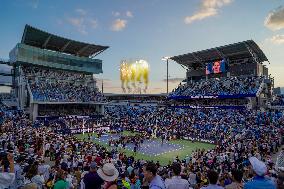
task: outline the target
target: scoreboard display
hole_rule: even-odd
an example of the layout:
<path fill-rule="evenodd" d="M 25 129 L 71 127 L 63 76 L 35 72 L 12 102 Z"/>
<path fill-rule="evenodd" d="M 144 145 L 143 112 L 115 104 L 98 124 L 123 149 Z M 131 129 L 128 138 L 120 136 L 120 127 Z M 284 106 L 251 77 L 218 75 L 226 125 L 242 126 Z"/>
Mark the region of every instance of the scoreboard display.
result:
<path fill-rule="evenodd" d="M 219 60 L 212 62 L 207 63 L 206 66 L 206 75 L 210 74 L 214 74 L 226 72 L 227 70 L 226 61 L 224 58 L 223 60 Z"/>

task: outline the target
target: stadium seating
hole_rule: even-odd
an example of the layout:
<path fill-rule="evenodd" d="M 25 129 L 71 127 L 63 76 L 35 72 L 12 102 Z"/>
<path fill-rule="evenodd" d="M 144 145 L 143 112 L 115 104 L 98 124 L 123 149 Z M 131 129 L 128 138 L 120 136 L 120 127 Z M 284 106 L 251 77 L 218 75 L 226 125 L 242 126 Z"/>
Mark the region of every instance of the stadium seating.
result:
<path fill-rule="evenodd" d="M 248 76 L 250 77 L 236 77 L 218 78 L 214 78 L 197 82 L 189 83 L 190 84 L 181 85 L 173 91 L 170 95 L 171 96 L 197 96 L 218 95 L 229 95 L 250 94 L 256 94 L 257 91 L 261 83 L 263 78 L 261 77 L 254 77 Z"/>
<path fill-rule="evenodd" d="M 284 106 L 284 97 L 282 96 L 278 96 L 271 102 L 271 106 Z"/>
<path fill-rule="evenodd" d="M 92 129 L 108 127 L 119 132 L 121 127 L 127 130 L 136 131 L 146 135 L 142 142 L 148 145 L 150 141 L 156 141 L 157 145 L 139 149 L 139 153 L 154 149 L 159 151 L 166 150 L 165 146 L 171 143 L 171 141 L 161 145 L 160 140 L 148 139 L 149 135 L 156 137 L 167 136 L 166 139 L 177 139 L 172 136 L 179 136 L 192 141 L 192 146 L 197 141 L 216 144 L 216 146 L 207 150 L 195 149 L 191 155 L 184 158 L 171 156 L 173 161 L 181 163 L 190 170 L 184 171 L 181 176 L 188 178 L 193 175 L 195 179 L 189 179 L 191 187 L 200 188 L 209 183 L 197 180 L 202 177 L 207 180 L 207 170 L 217 170 L 220 176 L 220 184 L 224 187 L 233 181 L 228 175 L 236 169 L 244 172 L 242 182 L 244 184 L 253 178 L 252 170 L 248 159 L 253 156 L 264 162 L 267 166 L 268 173 L 273 171 L 273 166 L 271 156 L 278 151 L 282 143 L 284 117 L 282 113 L 269 111 L 265 112 L 250 110 L 236 110 L 200 109 L 190 110 L 172 109 L 165 107 L 137 106 L 108 106 L 106 110 L 106 116 L 100 119 L 88 120 L 77 117 L 70 117 L 47 120 L 37 121 L 32 124 L 24 115 L 19 113 L 7 114 L 2 121 L 0 129 L 5 132 L 0 137 L 2 141 L 7 138 L 4 150 L 12 149 L 15 155 L 15 159 L 23 161 L 23 167 L 19 166 L 21 170 L 29 170 L 34 166 L 44 173 L 44 178 L 41 187 L 49 178 L 49 169 L 41 169 L 50 166 L 44 161 L 38 163 L 38 159 L 44 159 L 55 163 L 54 168 L 66 170 L 74 185 L 79 186 L 76 175 L 85 182 L 81 176 L 94 160 L 100 167 L 105 162 L 113 162 L 120 174 L 128 172 L 128 167 L 132 166 L 133 174 L 127 173 L 126 178 L 137 175 L 137 180 L 146 160 L 139 159 L 139 156 L 127 155 L 119 151 L 124 146 L 120 144 L 106 148 L 106 143 L 102 146 L 98 144 L 94 144 L 92 140 L 104 141 L 105 136 L 95 137 L 91 136 Z M 164 165 L 155 162 L 158 169 L 157 173 L 165 180 L 170 173 L 170 164 Z M 89 133 L 85 134 L 84 141 L 69 134 L 74 133 L 88 132 L 90 128 Z M 28 179 L 27 175 L 22 176 L 14 179 L 19 182 L 21 178 Z M 283 167 L 278 158 L 277 167 Z M 120 142 L 113 139 L 111 135 L 108 141 Z M 68 170 L 68 165 L 73 168 Z M 268 174 L 267 178 L 272 177 Z M 149 157 L 155 160 L 152 156 Z"/>
<path fill-rule="evenodd" d="M 0 101 L 3 100 L 15 100 L 16 98 L 15 94 L 11 93 L 0 93 Z"/>
<path fill-rule="evenodd" d="M 33 97 L 34 101 L 40 101 L 63 102 L 89 102 L 102 101 L 103 97 L 102 95 L 95 86 L 95 83 L 91 75 L 86 75 L 79 73 L 58 70 L 54 70 L 35 67 L 28 67 L 24 68 L 24 72 L 29 83 Z"/>

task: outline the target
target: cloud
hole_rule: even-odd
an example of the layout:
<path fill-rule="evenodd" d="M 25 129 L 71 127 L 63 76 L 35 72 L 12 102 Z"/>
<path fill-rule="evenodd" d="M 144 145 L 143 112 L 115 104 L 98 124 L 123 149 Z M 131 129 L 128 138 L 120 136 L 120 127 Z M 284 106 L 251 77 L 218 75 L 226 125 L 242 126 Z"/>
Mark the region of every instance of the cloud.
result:
<path fill-rule="evenodd" d="M 83 22 L 83 18 L 68 18 L 69 23 L 76 27 L 77 27 L 81 26 Z"/>
<path fill-rule="evenodd" d="M 132 18 L 133 16 L 132 12 L 131 11 L 127 11 L 126 14 L 127 17 Z"/>
<path fill-rule="evenodd" d="M 284 27 L 284 7 L 282 6 L 279 7 L 269 13 L 267 17 L 265 18 L 264 25 L 268 28 L 274 31 L 277 30 L 283 29 Z"/>
<path fill-rule="evenodd" d="M 120 16 L 120 12 L 112 12 L 112 15 L 116 17 Z"/>
<path fill-rule="evenodd" d="M 75 16 L 70 16 L 66 17 L 67 23 L 71 24 L 71 25 L 77 29 L 81 34 L 86 35 L 88 34 L 89 30 L 86 30 L 90 28 L 96 29 L 98 25 L 98 23 L 97 19 L 93 18 L 91 18 L 88 14 L 86 10 L 78 8 L 78 9 L 75 10 L 76 13 L 79 13 Z M 57 20 L 58 25 L 62 25 L 63 23 L 63 21 L 61 20 Z"/>
<path fill-rule="evenodd" d="M 284 44 L 284 35 L 274 35 L 273 37 L 269 39 L 273 44 Z"/>
<path fill-rule="evenodd" d="M 168 81 L 170 83 L 178 83 L 184 80 L 184 78 L 180 78 L 176 77 L 178 78 L 169 78 Z M 167 82 L 167 80 L 165 79 L 161 80 L 164 82 Z"/>
<path fill-rule="evenodd" d="M 127 24 L 127 20 L 121 19 L 116 19 L 113 23 L 111 27 L 112 30 L 115 31 L 119 31 L 123 30 L 126 26 Z"/>
<path fill-rule="evenodd" d="M 86 31 L 86 27 L 84 18 L 82 17 L 78 18 L 67 18 L 67 21 L 73 26 L 82 34 L 86 35 L 88 32 Z"/>
<path fill-rule="evenodd" d="M 96 29 L 98 25 L 98 21 L 95 19 L 91 19 L 90 21 L 90 25 L 91 25 L 93 29 Z"/>
<path fill-rule="evenodd" d="M 63 25 L 64 23 L 62 19 L 57 19 L 56 22 L 58 25 Z"/>
<path fill-rule="evenodd" d="M 80 14 L 80 15 L 85 16 L 87 13 L 87 11 L 83 9 L 77 8 L 79 9 L 77 9 L 74 11 Z"/>
<path fill-rule="evenodd" d="M 231 3 L 234 0 L 202 0 L 199 10 L 196 13 L 191 16 L 189 16 L 185 17 L 184 21 L 186 24 L 190 24 L 195 21 L 200 20 L 202 20 L 208 17 L 214 16 L 217 15 L 220 8 Z"/>

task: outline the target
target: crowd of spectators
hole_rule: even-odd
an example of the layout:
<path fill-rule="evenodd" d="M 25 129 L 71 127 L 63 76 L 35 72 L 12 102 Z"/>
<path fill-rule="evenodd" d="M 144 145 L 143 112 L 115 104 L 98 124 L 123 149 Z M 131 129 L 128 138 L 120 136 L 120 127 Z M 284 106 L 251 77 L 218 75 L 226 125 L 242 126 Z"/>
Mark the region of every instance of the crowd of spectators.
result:
<path fill-rule="evenodd" d="M 49 107 L 41 106 L 40 107 L 38 113 L 39 116 L 64 116 L 73 115 L 86 116 L 95 115 L 98 113 L 95 111 L 95 107 L 77 106 L 65 106 L 61 104 L 56 106 L 53 105 Z"/>
<path fill-rule="evenodd" d="M 5 100 L 15 100 L 16 98 L 14 94 L 12 93 L 0 93 L 0 101 Z"/>
<path fill-rule="evenodd" d="M 236 106 L 245 106 L 248 104 L 248 100 L 246 99 L 191 99 L 193 100 L 189 99 L 188 100 L 180 101 L 176 101 L 173 103 L 171 103 L 175 106 L 188 106 L 205 107 L 223 106 L 231 106 L 229 107 Z"/>
<path fill-rule="evenodd" d="M 179 85 L 179 87 L 173 90 L 173 92 L 169 95 L 174 96 L 196 96 L 219 95 L 228 95 L 251 94 L 256 94 L 257 90 L 258 90 L 263 79 L 263 77 L 249 76 L 245 77 L 233 77 L 217 78 L 213 78 L 205 80 L 200 80 L 202 81 L 188 83 L 183 85 Z"/>
<path fill-rule="evenodd" d="M 271 102 L 271 106 L 284 106 L 284 97 L 280 95 L 279 96 L 275 96 L 277 97 Z"/>
<path fill-rule="evenodd" d="M 164 136 L 169 140 L 188 137 L 195 141 L 213 142 L 217 145 L 211 150 L 198 149 L 184 159 L 180 159 L 177 155 L 171 164 L 161 166 L 159 162 L 148 162 L 136 159 L 133 155 L 128 157 L 116 148 L 108 149 L 92 142 L 90 137 L 86 139 L 79 139 L 69 133 L 56 132 L 56 124 L 60 122 L 44 123 L 37 127 L 21 113 L 13 112 L 4 112 L 4 120 L 0 128 L 0 144 L 2 152 L 0 161 L 3 167 L 0 177 L 0 188 L 52 188 L 56 189 L 99 188 L 107 189 L 118 188 L 129 188 L 133 189 L 144 188 L 156 189 L 203 188 L 241 188 L 252 189 L 262 187 L 269 189 L 276 188 L 276 184 L 283 188 L 282 176 L 277 179 L 271 156 L 278 151 L 282 143 L 284 119 L 282 112 L 261 112 L 246 110 L 183 110 L 143 106 L 132 107 L 128 106 L 115 106 L 106 108 L 106 117 L 88 122 L 79 118 L 72 118 L 72 124 L 65 124 L 66 127 L 78 128 L 94 126 L 109 127 L 113 130 L 127 129 L 133 131 L 146 133 L 153 138 Z M 49 161 L 54 162 L 52 166 Z"/>
<path fill-rule="evenodd" d="M 80 73 L 60 70 L 54 70 L 45 68 L 31 67 L 23 68 L 26 77 L 28 81 L 33 95 L 33 99 L 36 101 L 63 102 L 97 102 L 103 100 L 103 96 L 98 90 L 95 86 L 95 82 L 92 75 L 88 75 Z"/>

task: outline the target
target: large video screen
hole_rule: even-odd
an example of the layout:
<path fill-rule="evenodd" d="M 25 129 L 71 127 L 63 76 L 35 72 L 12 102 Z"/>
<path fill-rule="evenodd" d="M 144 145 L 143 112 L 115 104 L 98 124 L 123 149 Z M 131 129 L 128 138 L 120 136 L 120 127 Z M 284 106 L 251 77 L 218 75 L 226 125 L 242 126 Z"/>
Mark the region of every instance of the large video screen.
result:
<path fill-rule="evenodd" d="M 225 59 L 221 60 L 220 60 L 212 62 L 207 63 L 206 68 L 206 75 L 211 74 L 222 73 L 227 71 L 226 68 L 226 63 Z"/>

